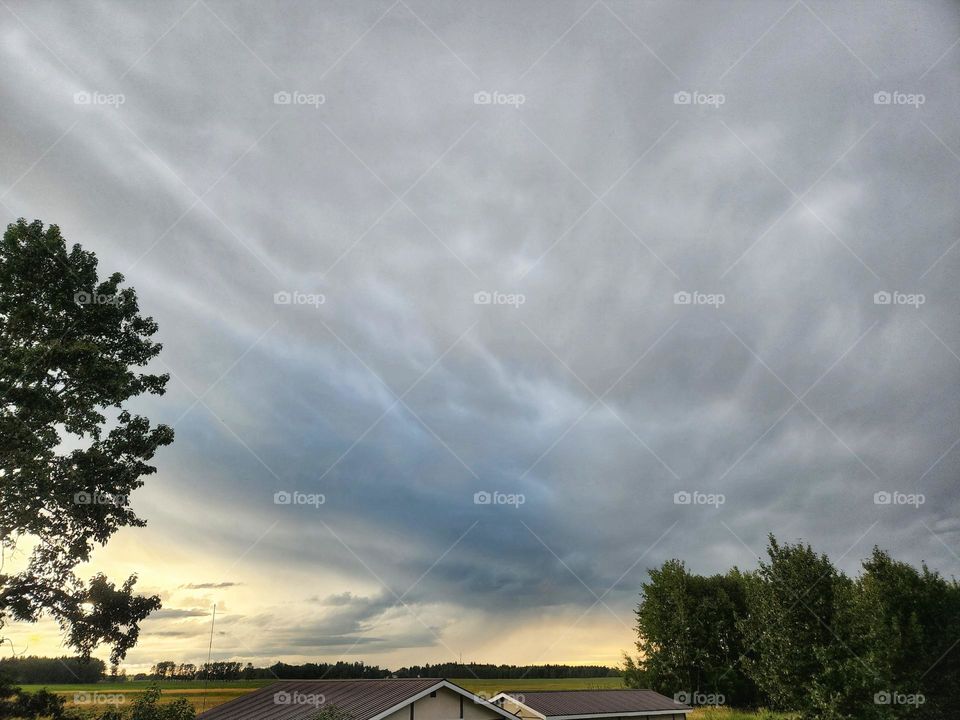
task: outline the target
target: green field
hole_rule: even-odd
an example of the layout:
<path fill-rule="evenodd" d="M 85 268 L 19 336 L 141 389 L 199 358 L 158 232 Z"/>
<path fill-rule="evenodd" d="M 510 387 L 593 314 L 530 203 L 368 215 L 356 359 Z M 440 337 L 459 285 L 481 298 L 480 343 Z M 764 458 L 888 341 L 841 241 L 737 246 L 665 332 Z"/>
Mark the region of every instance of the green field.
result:
<path fill-rule="evenodd" d="M 451 681 L 471 691 L 488 697 L 501 690 L 613 689 L 623 687 L 621 677 L 602 677 L 600 678 L 493 680 L 470 678 L 455 678 Z M 163 691 L 163 699 L 185 698 L 198 710 L 207 709 L 270 684 L 274 680 L 256 680 L 252 681 L 220 681 L 205 687 L 203 682 L 189 681 L 185 682 L 171 681 L 157 683 Z M 153 683 L 149 681 L 130 681 L 121 683 L 106 682 L 94 684 L 26 685 L 24 689 L 35 690 L 44 687 L 67 698 L 68 704 L 74 705 L 75 695 L 84 693 L 111 694 L 122 696 L 125 705 Z M 724 708 L 698 710 L 690 715 L 690 720 L 794 720 L 790 715 L 745 713 Z M 85 705 L 75 705 L 81 709 Z M 97 709 L 104 710 L 101 704 Z"/>
<path fill-rule="evenodd" d="M 454 678 L 450 681 L 475 693 L 482 693 L 487 696 L 506 689 L 521 690 L 552 690 L 575 689 L 614 689 L 623 687 L 622 677 L 601 677 L 599 678 L 542 679 L 510 679 L 506 680 L 498 679 Z"/>
<path fill-rule="evenodd" d="M 107 682 L 87 684 L 24 685 L 24 689 L 37 690 L 44 687 L 65 697 L 69 706 L 82 709 L 95 706 L 83 703 L 82 696 L 79 704 L 75 703 L 76 698 L 85 694 L 110 695 L 122 696 L 122 705 L 127 705 L 150 685 L 157 684 L 163 690 L 163 700 L 168 701 L 178 698 L 187 698 L 198 712 L 202 709 L 208 709 L 264 686 L 271 684 L 274 680 L 256 680 L 254 681 L 222 681 L 212 682 L 206 686 L 203 682 L 185 681 L 171 681 L 155 683 L 148 681 L 131 681 L 119 683 Z M 106 706 L 100 704 L 96 706 L 101 710 Z"/>
<path fill-rule="evenodd" d="M 207 709 L 272 683 L 275 680 L 255 680 L 251 681 L 222 681 L 212 682 L 207 686 L 201 681 L 170 681 L 157 683 L 163 691 L 164 701 L 182 697 L 188 699 L 199 711 L 203 706 Z M 621 677 L 603 677 L 599 678 L 499 680 L 480 680 L 473 678 L 451 679 L 457 684 L 473 692 L 491 695 L 500 690 L 511 688 L 531 690 L 556 689 L 593 689 L 622 687 Z M 149 681 L 129 681 L 120 683 L 105 682 L 93 684 L 26 685 L 24 689 L 35 690 L 44 687 L 67 698 L 67 703 L 73 705 L 76 695 L 95 693 L 102 695 L 113 694 L 122 696 L 124 703 L 128 703 L 153 683 Z"/>
<path fill-rule="evenodd" d="M 788 713 L 775 713 L 767 711 L 753 712 L 735 710 L 727 708 L 702 708 L 695 711 L 689 715 L 690 720 L 799 720 L 799 715 Z"/>

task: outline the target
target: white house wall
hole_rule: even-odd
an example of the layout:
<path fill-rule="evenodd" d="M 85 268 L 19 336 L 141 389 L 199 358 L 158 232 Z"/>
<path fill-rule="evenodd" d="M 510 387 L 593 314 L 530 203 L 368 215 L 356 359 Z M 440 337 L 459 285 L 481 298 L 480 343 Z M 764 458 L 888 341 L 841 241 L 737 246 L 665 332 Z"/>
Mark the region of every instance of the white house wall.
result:
<path fill-rule="evenodd" d="M 439 688 L 436 697 L 426 696 L 417 700 L 413 703 L 414 713 L 413 720 L 458 720 L 460 716 L 460 695 L 447 688 Z M 504 720 L 501 716 L 484 706 L 464 696 L 463 701 L 463 720 Z M 383 720 L 410 720 L 410 706 L 408 705 L 385 717 Z"/>

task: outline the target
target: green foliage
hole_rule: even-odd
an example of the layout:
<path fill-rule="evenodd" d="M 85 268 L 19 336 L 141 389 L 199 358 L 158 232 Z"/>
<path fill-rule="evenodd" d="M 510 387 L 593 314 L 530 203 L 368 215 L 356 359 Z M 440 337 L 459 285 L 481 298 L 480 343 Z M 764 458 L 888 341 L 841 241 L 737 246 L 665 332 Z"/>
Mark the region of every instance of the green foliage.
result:
<path fill-rule="evenodd" d="M 0 675 L 0 719 L 15 718 L 31 719 L 36 718 L 49 718 L 53 720 L 60 720 L 68 717 L 64 709 L 65 702 L 63 698 L 44 689 L 31 693 L 24 692 L 12 685 L 7 677 Z"/>
<path fill-rule="evenodd" d="M 118 586 L 98 574 L 85 584 L 74 570 L 121 527 L 144 525 L 130 508 L 129 495 L 143 484 L 142 477 L 156 471 L 149 463 L 158 447 L 172 443 L 172 429 L 128 412 L 124 403 L 144 393 L 161 394 L 169 377 L 136 372 L 160 352 L 161 346 L 150 339 L 158 328 L 151 318 L 140 316 L 135 291 L 120 288 L 123 277 L 117 272 L 100 282 L 96 256 L 75 244 L 69 252 L 57 226 L 20 220 L 8 226 L 0 245 L 0 564 L 15 547 L 28 556 L 24 568 L 0 574 L 0 630 L 8 621 L 35 622 L 45 615 L 57 620 L 69 645 L 86 658 L 101 643 L 111 646 L 111 661 L 116 664 L 137 641 L 140 621 L 160 606 L 159 598 L 136 596 L 134 575 Z M 0 717 L 61 717 L 63 701 L 43 691 L 30 695 L 7 686 L 3 690 Z"/>
<path fill-rule="evenodd" d="M 691 574 L 680 560 L 670 560 L 658 569 L 650 570 L 650 582 L 643 584 L 643 600 L 636 611 L 640 662 L 625 656 L 625 684 L 632 687 L 648 687 L 671 696 L 679 692 L 699 692 L 723 695 L 726 701 L 737 704 L 751 704 L 757 691 L 736 665 L 744 649 L 737 623 L 746 613 L 745 577 L 735 568 L 725 575 L 707 577 Z"/>
<path fill-rule="evenodd" d="M 318 711 L 316 714 L 310 716 L 309 720 L 350 720 L 351 716 L 343 710 L 335 705 L 326 706 Z"/>
<path fill-rule="evenodd" d="M 64 657 L 53 658 L 30 656 L 15 656 L 0 659 L 0 675 L 6 675 L 13 683 L 20 684 L 42 683 L 47 684 L 80 682 L 85 683 L 96 683 L 104 677 L 106 666 L 102 660 L 95 658 Z"/>
<path fill-rule="evenodd" d="M 955 718 L 960 701 L 960 586 L 923 566 L 918 570 L 875 548 L 858 578 L 852 580 L 837 570 L 829 559 L 805 544 L 781 544 L 771 535 L 765 560 L 754 573 L 733 572 L 708 578 L 690 574 L 680 561 L 670 561 L 652 572 L 637 610 L 640 660 L 625 659 L 625 680 L 629 686 L 647 686 L 673 696 L 678 690 L 727 693 L 727 702 L 736 705 L 765 704 L 774 710 L 796 712 L 806 720 L 889 720 L 913 717 L 936 720 Z M 733 657 L 730 668 L 717 677 L 718 663 Z M 725 686 L 730 677 L 739 677 L 746 685 Z"/>
<path fill-rule="evenodd" d="M 129 710 L 122 710 L 112 709 L 100 715 L 96 720 L 194 720 L 196 714 L 189 702 L 183 698 L 179 698 L 169 703 L 161 704 L 161 690 L 156 686 L 151 686 L 133 702 Z"/>
<path fill-rule="evenodd" d="M 924 566 L 918 569 L 894 560 L 885 552 L 875 547 L 872 555 L 863 565 L 864 570 L 845 599 L 837 643 L 823 654 L 825 671 L 815 684 L 812 698 L 815 712 L 835 712 L 837 717 L 851 717 L 880 720 L 921 715 L 925 718 L 955 718 L 960 696 L 960 655 L 954 652 L 954 645 L 960 637 L 960 587 Z M 878 696 L 890 698 L 890 704 L 874 704 L 872 708 L 861 707 L 862 698 Z"/>
<path fill-rule="evenodd" d="M 158 328 L 151 318 L 140 316 L 134 290 L 120 288 L 123 277 L 117 272 L 100 282 L 96 256 L 75 244 L 69 252 L 57 226 L 21 220 L 7 228 L 0 246 L 0 537 L 0 552 L 8 552 L 19 542 L 32 546 L 25 570 L 0 576 L 0 629 L 9 620 L 36 622 L 44 613 L 58 621 L 70 645 L 85 656 L 103 642 L 112 647 L 111 661 L 118 662 L 137 639 L 139 622 L 159 606 L 159 598 L 134 595 L 135 575 L 118 587 L 99 574 L 86 585 L 73 571 L 121 527 L 144 525 L 130 507 L 129 496 L 155 468 L 148 464 L 158 447 L 172 442 L 172 429 L 162 425 L 153 429 L 147 419 L 125 410 L 125 402 L 143 393 L 162 394 L 169 376 L 135 372 L 160 353 L 160 345 L 149 340 Z"/>
<path fill-rule="evenodd" d="M 837 632 L 835 619 L 839 594 L 850 581 L 839 574 L 825 555 L 817 555 L 809 545 L 781 545 L 771 535 L 768 548 L 769 561 L 760 563 L 755 582 L 747 583 L 747 601 L 750 613 L 740 621 L 740 630 L 750 651 L 743 661 L 746 672 L 755 682 L 773 709 L 788 710 L 802 708 L 814 680 L 823 670 L 821 654 L 835 642 Z"/>

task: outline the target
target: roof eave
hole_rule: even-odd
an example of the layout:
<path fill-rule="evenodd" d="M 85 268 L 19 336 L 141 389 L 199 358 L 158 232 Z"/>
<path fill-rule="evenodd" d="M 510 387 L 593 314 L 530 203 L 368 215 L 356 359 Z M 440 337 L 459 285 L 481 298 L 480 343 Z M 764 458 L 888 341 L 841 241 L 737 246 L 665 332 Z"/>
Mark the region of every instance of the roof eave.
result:
<path fill-rule="evenodd" d="M 501 699 L 508 699 L 512 702 L 530 712 L 543 720 L 546 720 L 546 716 L 520 701 L 514 696 L 506 692 L 500 692 L 491 699 L 491 703 Z"/>
<path fill-rule="evenodd" d="M 500 699 L 507 699 L 524 708 L 543 720 L 581 720 L 595 718 L 636 717 L 653 716 L 692 712 L 693 708 L 687 707 L 680 707 L 672 709 L 643 711 L 602 713 L 592 713 L 569 715 L 547 715 L 536 710 L 522 702 L 508 692 L 501 692 L 494 696 L 490 701 L 496 701 Z"/>
<path fill-rule="evenodd" d="M 684 707 L 671 709 L 627 712 L 595 713 L 568 715 L 550 715 L 546 716 L 540 715 L 547 720 L 587 720 L 595 718 L 636 717 L 641 717 L 688 713 L 692 712 L 693 708 Z"/>

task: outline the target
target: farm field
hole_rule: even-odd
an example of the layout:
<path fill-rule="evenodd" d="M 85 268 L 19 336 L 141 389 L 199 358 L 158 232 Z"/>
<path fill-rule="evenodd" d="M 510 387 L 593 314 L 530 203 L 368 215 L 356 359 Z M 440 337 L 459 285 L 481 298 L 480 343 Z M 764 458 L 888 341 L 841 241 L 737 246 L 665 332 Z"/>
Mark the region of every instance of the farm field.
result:
<path fill-rule="evenodd" d="M 487 697 L 501 690 L 615 689 L 623 687 L 621 677 L 601 677 L 596 678 L 548 679 L 496 679 L 452 678 L 451 681 L 471 691 Z M 271 684 L 274 680 L 255 680 L 251 681 L 218 681 L 205 687 L 203 682 L 186 681 L 170 681 L 157 683 L 163 691 L 163 699 L 168 700 L 184 697 L 199 711 L 203 708 L 208 709 L 262 687 Z M 120 683 L 25 685 L 24 689 L 35 690 L 44 687 L 67 698 L 68 704 L 80 708 L 88 707 L 103 710 L 103 704 L 92 705 L 81 701 L 94 699 L 92 695 L 116 695 L 122 697 L 122 704 L 129 703 L 153 683 L 149 681 L 129 681 Z M 690 716 L 690 720 L 794 720 L 794 716 L 783 714 L 742 712 L 726 708 L 697 709 Z M 80 704 L 74 704 L 75 698 L 81 700 Z M 97 699 L 102 703 L 103 697 Z"/>
<path fill-rule="evenodd" d="M 275 682 L 275 680 L 221 681 L 211 682 L 206 688 L 202 681 L 169 681 L 156 683 L 162 689 L 164 701 L 182 697 L 188 700 L 198 711 L 203 707 L 207 709 Z M 561 689 L 605 689 L 622 687 L 622 680 L 618 677 L 594 678 L 498 680 L 494 679 L 458 678 L 450 679 L 455 683 L 471 691 L 489 696 L 500 690 L 509 688 L 531 690 Z M 67 698 L 68 704 L 73 705 L 75 699 L 81 700 L 77 707 L 84 707 L 83 700 L 91 700 L 90 695 L 119 695 L 123 703 L 129 703 L 154 682 L 148 681 L 129 681 L 120 683 L 25 685 L 24 689 L 37 690 L 44 687 Z M 95 698 L 101 702 L 105 698 Z"/>

